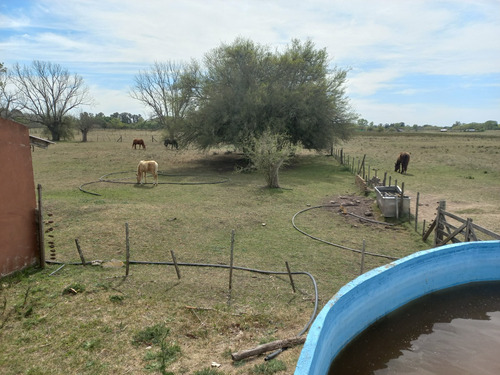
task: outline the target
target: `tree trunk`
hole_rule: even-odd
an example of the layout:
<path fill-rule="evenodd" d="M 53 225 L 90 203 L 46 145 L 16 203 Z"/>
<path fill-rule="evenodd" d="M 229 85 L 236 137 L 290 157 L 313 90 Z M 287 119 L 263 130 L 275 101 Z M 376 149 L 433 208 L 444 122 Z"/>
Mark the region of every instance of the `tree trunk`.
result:
<path fill-rule="evenodd" d="M 60 141 L 60 134 L 57 130 L 51 129 L 49 129 L 51 133 L 52 141 L 56 142 Z"/>
<path fill-rule="evenodd" d="M 281 162 L 277 164 L 275 164 L 270 166 L 267 178 L 268 186 L 270 188 L 280 188 L 279 183 L 279 169 L 282 163 Z"/>
<path fill-rule="evenodd" d="M 88 130 L 84 130 L 80 131 L 82 132 L 82 142 L 87 142 L 87 140 Z"/>

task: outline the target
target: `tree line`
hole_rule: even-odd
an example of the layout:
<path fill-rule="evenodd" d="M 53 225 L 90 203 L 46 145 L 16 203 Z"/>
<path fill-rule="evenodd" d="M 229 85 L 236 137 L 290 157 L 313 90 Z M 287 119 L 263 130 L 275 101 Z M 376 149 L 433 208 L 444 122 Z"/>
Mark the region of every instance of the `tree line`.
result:
<path fill-rule="evenodd" d="M 358 131 L 375 131 L 379 132 L 410 131 L 439 131 L 443 129 L 448 129 L 451 131 L 475 131 L 480 132 L 488 130 L 500 130 L 500 126 L 496 120 L 489 120 L 483 123 L 476 122 L 464 123 L 457 121 L 450 126 L 445 127 L 441 126 L 427 124 L 423 125 L 413 124 L 415 125 L 407 125 L 403 122 L 393 123 L 388 123 L 384 124 L 380 123 L 376 126 L 373 122 L 369 122 L 365 119 L 361 118 L 357 120 L 356 129 Z"/>

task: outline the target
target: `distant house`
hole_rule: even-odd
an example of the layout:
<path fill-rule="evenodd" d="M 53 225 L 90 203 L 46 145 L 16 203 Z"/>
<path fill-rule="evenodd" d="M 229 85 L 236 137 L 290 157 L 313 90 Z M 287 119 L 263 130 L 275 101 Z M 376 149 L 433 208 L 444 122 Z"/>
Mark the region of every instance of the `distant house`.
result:
<path fill-rule="evenodd" d="M 449 130 L 447 128 L 444 128 L 440 129 L 440 132 L 446 132 Z"/>
<path fill-rule="evenodd" d="M 477 130 L 473 128 L 469 128 L 464 130 L 466 131 L 464 132 L 474 132 Z"/>

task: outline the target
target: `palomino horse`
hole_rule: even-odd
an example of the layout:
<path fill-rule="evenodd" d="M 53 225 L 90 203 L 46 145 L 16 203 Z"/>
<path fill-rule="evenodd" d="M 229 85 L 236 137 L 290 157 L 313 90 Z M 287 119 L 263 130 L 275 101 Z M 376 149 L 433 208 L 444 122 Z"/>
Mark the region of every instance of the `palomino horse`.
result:
<path fill-rule="evenodd" d="M 146 148 L 144 141 L 141 139 L 134 139 L 133 142 L 132 146 L 135 150 L 136 148 L 136 146 L 139 145 L 139 150 L 141 147 L 141 145 L 143 149 L 147 149 Z"/>
<path fill-rule="evenodd" d="M 410 154 L 406 152 L 401 152 L 396 162 L 395 167 L 395 172 L 405 173 L 407 172 L 407 168 L 410 160 Z"/>
<path fill-rule="evenodd" d="M 146 176 L 148 172 L 152 174 L 154 178 L 154 182 L 153 185 L 158 185 L 158 166 L 157 162 L 152 160 L 148 161 L 145 161 L 141 160 L 138 165 L 137 170 L 137 182 L 138 184 L 142 183 L 143 176 L 144 178 L 144 182 L 147 183 Z"/>

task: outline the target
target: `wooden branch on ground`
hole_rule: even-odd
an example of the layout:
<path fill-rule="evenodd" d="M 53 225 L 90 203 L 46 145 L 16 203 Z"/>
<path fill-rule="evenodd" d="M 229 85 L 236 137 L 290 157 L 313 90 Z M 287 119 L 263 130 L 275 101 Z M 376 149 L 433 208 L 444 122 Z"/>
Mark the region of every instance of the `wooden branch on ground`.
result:
<path fill-rule="evenodd" d="M 289 339 L 279 340 L 274 341 L 269 343 L 260 345 L 252 349 L 239 351 L 240 352 L 232 353 L 231 356 L 233 361 L 237 361 L 253 356 L 259 355 L 266 352 L 275 350 L 283 348 L 287 348 L 302 344 L 306 341 L 306 337 L 304 336 L 300 337 L 294 337 Z"/>

